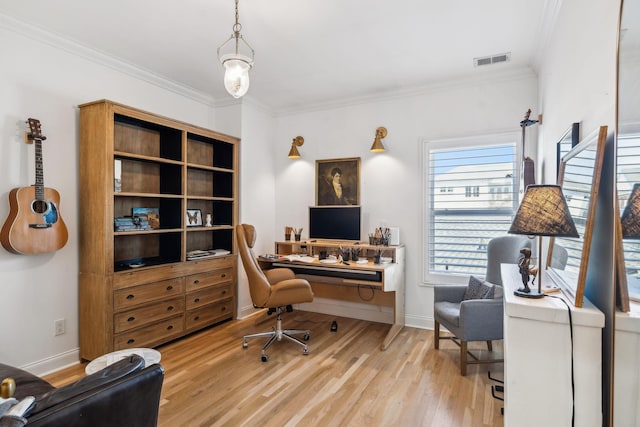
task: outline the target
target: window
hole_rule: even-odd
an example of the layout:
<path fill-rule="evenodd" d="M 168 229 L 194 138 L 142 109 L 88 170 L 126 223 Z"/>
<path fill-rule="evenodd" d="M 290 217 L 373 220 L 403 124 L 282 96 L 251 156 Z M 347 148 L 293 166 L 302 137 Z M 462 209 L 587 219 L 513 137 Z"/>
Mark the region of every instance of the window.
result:
<path fill-rule="evenodd" d="M 518 152 L 517 148 L 518 134 L 503 134 L 456 140 L 424 142 L 424 178 L 425 182 L 424 237 L 425 242 L 423 263 L 426 282 L 435 282 L 447 274 L 485 276 L 487 243 L 491 238 L 506 234 L 518 205 Z M 452 189 L 442 193 L 442 188 Z"/>

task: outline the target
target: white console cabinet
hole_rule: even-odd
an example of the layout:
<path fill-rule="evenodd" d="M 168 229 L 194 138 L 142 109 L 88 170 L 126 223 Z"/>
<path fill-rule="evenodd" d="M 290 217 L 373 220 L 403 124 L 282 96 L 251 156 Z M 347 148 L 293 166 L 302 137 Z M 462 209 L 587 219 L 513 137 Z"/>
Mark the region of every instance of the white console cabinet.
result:
<path fill-rule="evenodd" d="M 505 427 L 571 426 L 573 404 L 571 378 L 571 340 L 568 311 L 564 303 L 554 298 L 529 299 L 515 296 L 512 292 L 522 285 L 517 265 L 503 264 L 501 270 L 505 296 L 504 325 Z M 553 293 L 568 302 L 572 314 L 573 328 L 573 355 L 575 390 L 575 427 L 602 426 L 602 380 L 601 376 L 603 313 L 585 299 L 582 308 L 576 308 L 562 292 Z"/>

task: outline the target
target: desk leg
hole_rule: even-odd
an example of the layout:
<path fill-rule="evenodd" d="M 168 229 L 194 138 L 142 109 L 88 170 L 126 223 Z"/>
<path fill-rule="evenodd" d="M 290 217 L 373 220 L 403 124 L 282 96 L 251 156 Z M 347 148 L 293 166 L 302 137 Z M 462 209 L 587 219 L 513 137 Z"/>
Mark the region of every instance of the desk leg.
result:
<path fill-rule="evenodd" d="M 404 326 L 405 325 L 393 323 L 395 324 L 392 324 L 390 329 L 381 346 L 381 350 L 386 350 L 394 339 L 403 328 Z"/>
<path fill-rule="evenodd" d="M 381 350 L 386 350 L 394 339 L 400 332 L 403 328 L 405 323 L 404 302 L 404 293 L 402 288 L 401 291 L 394 291 L 394 322 L 392 325 L 381 346 Z"/>

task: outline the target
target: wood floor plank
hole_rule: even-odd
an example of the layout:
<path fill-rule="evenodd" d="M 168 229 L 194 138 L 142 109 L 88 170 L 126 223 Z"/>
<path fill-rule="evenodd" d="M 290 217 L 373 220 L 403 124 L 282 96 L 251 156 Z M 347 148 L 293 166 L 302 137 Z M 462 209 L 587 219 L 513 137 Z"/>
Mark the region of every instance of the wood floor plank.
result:
<path fill-rule="evenodd" d="M 439 426 L 502 427 L 503 420 L 500 410 L 502 403 L 492 398 L 488 369 L 501 379 L 502 365 L 469 365 L 467 377 L 459 375 L 459 348 L 450 341 L 442 341 L 440 351 L 433 348 L 433 331 L 405 327 L 386 351 L 381 351 L 379 346 L 389 330 L 389 325 L 315 313 L 297 311 L 284 316 L 285 327 L 311 330 L 310 355 L 303 355 L 300 346 L 287 341 L 277 342 L 268 349 L 269 361 L 264 363 L 259 359 L 265 339 L 250 339 L 248 349 L 242 349 L 242 335 L 268 330 L 276 319 L 256 325 L 254 319 L 227 322 L 157 348 L 161 353 L 165 375 L 159 411 L 159 427 L 194 426 Z M 85 363 L 46 376 L 47 380 L 57 387 L 71 383 L 83 377 Z M 486 350 L 484 342 L 469 346 L 474 351 Z M 332 320 L 338 321 L 338 332 L 330 332 Z M 502 345 L 494 342 L 494 352 L 501 355 Z"/>

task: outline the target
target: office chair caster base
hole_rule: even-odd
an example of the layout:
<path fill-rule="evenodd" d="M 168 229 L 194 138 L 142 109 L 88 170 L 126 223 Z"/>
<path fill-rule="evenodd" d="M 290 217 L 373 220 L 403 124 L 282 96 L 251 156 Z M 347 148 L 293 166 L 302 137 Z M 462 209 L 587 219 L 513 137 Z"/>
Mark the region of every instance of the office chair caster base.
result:
<path fill-rule="evenodd" d="M 267 362 L 269 359 L 267 355 L 265 354 L 264 353 L 261 357 L 261 361 L 263 362 Z"/>

